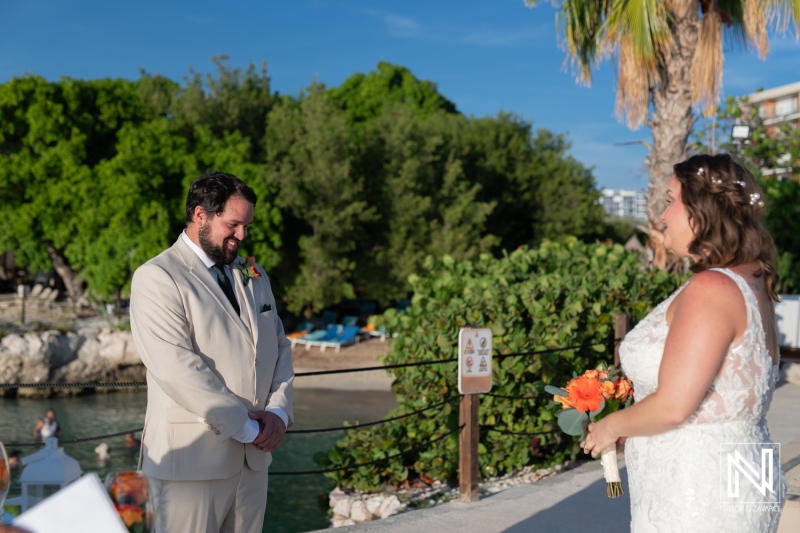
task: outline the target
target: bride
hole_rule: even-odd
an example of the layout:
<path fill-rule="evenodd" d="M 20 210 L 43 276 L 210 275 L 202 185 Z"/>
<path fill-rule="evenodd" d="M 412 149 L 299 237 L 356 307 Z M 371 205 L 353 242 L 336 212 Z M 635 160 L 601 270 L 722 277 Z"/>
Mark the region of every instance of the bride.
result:
<path fill-rule="evenodd" d="M 632 519 L 631 528 L 633 532 L 775 532 L 779 520 L 785 485 L 776 448 L 771 441 L 765 418 L 777 379 L 779 354 L 773 302 L 777 300 L 774 245 L 760 218 L 764 203 L 752 174 L 728 155 L 698 155 L 674 166 L 674 175 L 666 189 L 667 206 L 663 214 L 665 246 L 675 254 L 693 260 L 691 279 L 652 311 L 627 336 L 619 351 L 623 370 L 634 383 L 636 403 L 589 426 L 589 432 L 581 446 L 595 457 L 604 449 L 623 438 L 630 487 Z"/>

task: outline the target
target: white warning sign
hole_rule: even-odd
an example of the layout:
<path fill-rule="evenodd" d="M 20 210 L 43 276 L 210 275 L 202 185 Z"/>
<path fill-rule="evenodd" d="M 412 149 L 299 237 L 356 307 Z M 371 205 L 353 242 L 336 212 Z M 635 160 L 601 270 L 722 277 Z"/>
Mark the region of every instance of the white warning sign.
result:
<path fill-rule="evenodd" d="M 459 335 L 459 391 L 463 394 L 471 394 L 490 391 L 492 386 L 492 334 L 489 328 L 461 328 Z"/>

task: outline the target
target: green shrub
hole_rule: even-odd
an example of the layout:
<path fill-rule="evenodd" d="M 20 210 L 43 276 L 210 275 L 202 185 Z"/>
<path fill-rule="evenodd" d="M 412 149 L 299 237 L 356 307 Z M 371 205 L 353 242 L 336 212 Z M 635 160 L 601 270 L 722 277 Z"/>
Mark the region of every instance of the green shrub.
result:
<path fill-rule="evenodd" d="M 563 385 L 576 373 L 601 362 L 613 363 L 614 316 L 618 312 L 627 312 L 634 324 L 678 287 L 683 278 L 643 267 L 638 255 L 626 252 L 621 245 L 585 244 L 571 238 L 564 244 L 545 241 L 537 250 L 519 249 L 499 259 L 485 254 L 473 262 L 456 262 L 446 256 L 441 262 L 428 258 L 423 273 L 409 277 L 414 294 L 411 304 L 402 314 L 389 309 L 384 315 L 387 331 L 397 333 L 384 364 L 432 361 L 457 357 L 458 328 L 469 325 L 492 328 L 495 355 L 529 352 L 595 344 L 591 347 L 494 359 L 492 394 L 503 396 L 534 396 L 535 400 L 495 398 L 484 394 L 480 400 L 480 471 L 483 478 L 501 475 L 531 464 L 549 465 L 577 455 L 577 442 L 558 431 L 552 412 L 545 408 L 552 397 L 543 391 L 545 384 Z M 352 430 L 329 451 L 314 457 L 321 466 L 328 468 L 375 461 L 421 445 L 458 427 L 458 400 L 416 416 L 368 428 Z M 458 476 L 458 436 L 457 432 L 424 448 L 380 464 L 327 474 L 339 485 L 365 491 L 403 482 L 410 475 L 424 474 L 451 483 Z M 415 411 L 458 394 L 455 362 L 390 370 L 396 379 L 392 387 L 401 405 L 389 417 Z M 510 435 L 487 429 L 491 426 L 509 432 L 534 434 L 538 436 Z"/>

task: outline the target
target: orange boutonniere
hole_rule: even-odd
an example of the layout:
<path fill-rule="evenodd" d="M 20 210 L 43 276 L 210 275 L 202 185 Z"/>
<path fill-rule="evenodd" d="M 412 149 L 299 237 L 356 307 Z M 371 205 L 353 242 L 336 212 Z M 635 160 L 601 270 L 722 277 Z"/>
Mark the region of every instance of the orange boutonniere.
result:
<path fill-rule="evenodd" d="M 242 274 L 244 284 L 246 287 L 251 277 L 256 279 L 260 278 L 260 274 L 255 264 L 255 258 L 252 256 L 248 256 L 245 262 L 238 265 L 239 270 Z"/>

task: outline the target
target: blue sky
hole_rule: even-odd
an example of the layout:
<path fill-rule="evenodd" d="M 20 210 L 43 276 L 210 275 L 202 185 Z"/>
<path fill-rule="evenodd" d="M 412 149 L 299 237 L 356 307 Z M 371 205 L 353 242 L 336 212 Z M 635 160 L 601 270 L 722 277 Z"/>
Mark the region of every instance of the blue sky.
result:
<path fill-rule="evenodd" d="M 548 1 L 531 10 L 520 0 L 408 0 L 401 2 L 358 0 L 244 0 L 225 2 L 200 0 L 116 2 L 93 0 L 9 0 L 3 4 L 0 37 L 0 82 L 28 72 L 54 79 L 64 76 L 87 79 L 105 77 L 138 78 L 140 68 L 180 81 L 190 66 L 203 73 L 212 70 L 211 56 L 226 54 L 234 67 L 267 61 L 274 91 L 295 95 L 314 79 L 334 87 L 355 72 L 370 72 L 380 60 L 408 67 L 418 78 L 430 80 L 468 116 L 494 115 L 501 110 L 512 112 L 542 128 L 567 133 L 573 145 L 571 154 L 593 170 L 599 187 L 646 188 L 644 165 L 645 148 L 639 145 L 613 146 L 617 143 L 651 139 L 648 128 L 630 131 L 613 117 L 615 79 L 612 65 L 605 63 L 596 71 L 592 88 L 580 87 L 565 66 L 554 23 L 555 11 Z M 740 47 L 726 46 L 725 94 L 740 94 L 800 81 L 800 47 L 791 36 L 773 40 L 770 58 L 765 62 Z"/>

